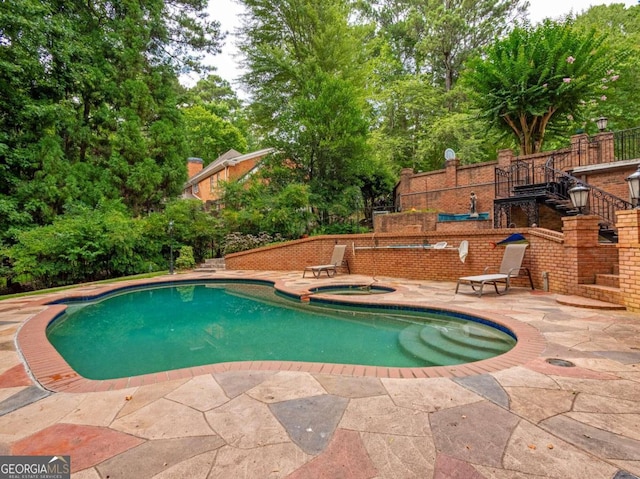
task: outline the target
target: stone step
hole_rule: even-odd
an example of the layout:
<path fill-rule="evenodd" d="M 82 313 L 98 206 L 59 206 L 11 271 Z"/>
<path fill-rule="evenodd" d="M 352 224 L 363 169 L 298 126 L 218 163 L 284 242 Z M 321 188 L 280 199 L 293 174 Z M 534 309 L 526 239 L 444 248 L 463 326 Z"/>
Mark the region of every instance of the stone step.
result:
<path fill-rule="evenodd" d="M 599 286 L 606 286 L 615 288 L 619 288 L 619 276 L 616 274 L 596 274 L 595 279 L 595 284 Z"/>
<path fill-rule="evenodd" d="M 226 269 L 225 262 L 224 258 L 210 258 L 205 260 L 205 262 L 199 265 L 194 271 L 217 271 Z"/>
<path fill-rule="evenodd" d="M 624 305 L 612 303 L 611 302 L 594 299 L 588 297 L 576 295 L 560 295 L 556 297 L 556 302 L 564 305 L 589 309 L 604 310 L 625 310 L 626 308 Z"/>
<path fill-rule="evenodd" d="M 399 343 L 402 349 L 411 356 L 419 358 L 432 365 L 457 364 L 476 361 L 499 354 L 508 348 L 504 336 L 497 332 L 481 329 L 470 323 L 462 331 L 455 328 L 450 329 L 444 326 L 429 327 L 422 324 L 416 324 L 406 327 L 399 335 Z"/>
<path fill-rule="evenodd" d="M 455 363 L 451 355 L 447 352 L 443 353 L 439 350 L 434 350 L 429 345 L 425 344 L 420 334 L 424 326 L 422 325 L 415 325 L 405 328 L 399 335 L 399 343 L 402 349 L 411 356 L 424 360 L 426 365 L 433 366 Z M 457 363 L 462 363 L 469 362 L 470 358 L 458 358 Z"/>
<path fill-rule="evenodd" d="M 580 285 L 581 292 L 580 295 L 585 297 L 586 300 L 591 299 L 610 304 L 611 308 L 599 307 L 595 309 L 625 309 L 623 296 L 620 288 L 590 284 Z M 583 306 L 587 308 L 592 306 Z"/>

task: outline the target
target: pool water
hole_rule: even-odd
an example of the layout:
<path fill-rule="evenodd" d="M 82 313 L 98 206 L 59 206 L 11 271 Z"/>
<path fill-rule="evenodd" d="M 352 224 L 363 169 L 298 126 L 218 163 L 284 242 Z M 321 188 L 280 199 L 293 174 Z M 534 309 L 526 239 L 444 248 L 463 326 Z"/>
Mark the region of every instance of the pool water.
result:
<path fill-rule="evenodd" d="M 404 367 L 419 367 L 469 362 L 501 354 L 514 346 L 515 340 L 509 335 L 490 326 L 440 314 L 433 318 L 411 312 L 361 311 L 352 308 L 342 311 L 334 307 L 316 306 L 282 297 L 269 285 L 225 283 L 158 287 L 124 292 L 91 302 L 69 304 L 66 312 L 48 327 L 47 334 L 50 341 L 73 369 L 88 379 L 111 379 L 221 362 L 275 360 Z"/>
<path fill-rule="evenodd" d="M 338 295 L 360 295 L 383 294 L 396 291 L 393 288 L 375 285 L 336 285 L 334 286 L 323 286 L 315 288 L 311 288 L 310 291 L 314 293 L 318 293 Z"/>

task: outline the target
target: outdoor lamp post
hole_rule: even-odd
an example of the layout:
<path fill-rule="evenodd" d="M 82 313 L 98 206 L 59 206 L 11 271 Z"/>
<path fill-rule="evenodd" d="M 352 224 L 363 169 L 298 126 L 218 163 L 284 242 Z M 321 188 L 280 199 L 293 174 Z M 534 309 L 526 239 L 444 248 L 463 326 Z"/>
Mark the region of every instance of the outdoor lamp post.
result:
<path fill-rule="evenodd" d="M 640 208 L 640 165 L 637 170 L 626 178 L 627 183 L 629 188 L 631 203 L 635 205 L 637 209 Z"/>
<path fill-rule="evenodd" d="M 579 214 L 582 214 L 584 208 L 586 207 L 588 200 L 590 188 L 580 184 L 570 189 L 568 193 L 569 193 L 573 206 L 578 209 Z"/>
<path fill-rule="evenodd" d="M 604 132 L 606 130 L 608 121 L 607 117 L 601 116 L 596 121 L 597 126 L 600 132 Z"/>
<path fill-rule="evenodd" d="M 169 270 L 169 274 L 172 275 L 174 274 L 173 253 L 173 230 L 174 222 L 172 219 L 169 223 L 169 227 L 168 232 L 169 230 L 170 246 L 170 259 Z"/>

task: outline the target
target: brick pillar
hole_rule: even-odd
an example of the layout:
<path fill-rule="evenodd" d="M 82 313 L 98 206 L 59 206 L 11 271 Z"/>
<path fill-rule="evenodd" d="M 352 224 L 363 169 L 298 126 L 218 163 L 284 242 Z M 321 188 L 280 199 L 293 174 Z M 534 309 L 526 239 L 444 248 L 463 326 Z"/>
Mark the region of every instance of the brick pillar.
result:
<path fill-rule="evenodd" d="M 564 256 L 562 269 L 567 271 L 567 286 L 569 294 L 577 294 L 579 284 L 593 284 L 595 280 L 595 273 L 599 259 L 596 252 L 599 242 L 598 236 L 600 217 L 593 215 L 562 217 L 564 238 Z"/>
<path fill-rule="evenodd" d="M 640 209 L 634 209 L 632 210 L 622 210 L 616 212 L 616 225 L 618 229 L 619 279 L 619 284 L 626 309 L 633 312 L 640 312 Z"/>
<path fill-rule="evenodd" d="M 510 166 L 514 159 L 514 155 L 512 149 L 503 149 L 498 151 L 498 155 L 497 159 L 498 163 L 498 168 L 505 169 Z"/>
<path fill-rule="evenodd" d="M 593 144 L 597 145 L 598 151 L 597 153 L 598 163 L 610 163 L 615 161 L 614 152 L 614 132 L 603 132 L 605 133 L 600 133 L 593 136 Z"/>
<path fill-rule="evenodd" d="M 455 188 L 457 185 L 457 169 L 459 165 L 459 158 L 455 158 L 450 160 L 446 160 L 445 167 L 446 183 L 446 187 L 451 188 Z"/>
<path fill-rule="evenodd" d="M 409 207 L 408 202 L 403 197 L 411 192 L 411 179 L 415 171 L 411 168 L 403 168 L 400 174 L 400 178 L 398 186 L 396 190 L 396 197 L 395 199 L 396 207 L 399 211 L 403 211 Z"/>

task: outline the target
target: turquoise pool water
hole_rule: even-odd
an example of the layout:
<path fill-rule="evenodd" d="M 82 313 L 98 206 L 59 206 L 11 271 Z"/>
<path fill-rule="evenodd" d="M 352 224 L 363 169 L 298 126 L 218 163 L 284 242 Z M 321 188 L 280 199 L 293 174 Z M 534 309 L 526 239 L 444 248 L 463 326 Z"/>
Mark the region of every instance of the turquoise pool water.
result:
<path fill-rule="evenodd" d="M 494 356 L 512 348 L 516 342 L 510 335 L 491 326 L 441 314 L 430 316 L 408 311 L 373 311 L 349 307 L 341 310 L 335 305 L 314 305 L 299 302 L 279 296 L 271 286 L 242 283 L 213 283 L 149 288 L 124 292 L 93 301 L 69 304 L 67 311 L 47 327 L 47 335 L 51 343 L 78 373 L 89 379 L 112 379 L 219 362 L 273 360 L 407 367 L 458 364 Z"/>

